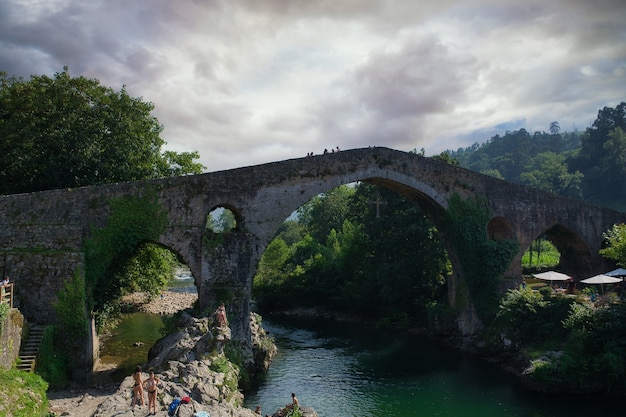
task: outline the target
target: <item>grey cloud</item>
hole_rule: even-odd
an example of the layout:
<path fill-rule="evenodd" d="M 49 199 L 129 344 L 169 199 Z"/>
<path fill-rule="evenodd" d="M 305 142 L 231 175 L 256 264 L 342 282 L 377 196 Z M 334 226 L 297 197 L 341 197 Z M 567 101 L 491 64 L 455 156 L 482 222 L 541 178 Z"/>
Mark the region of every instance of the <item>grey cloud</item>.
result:
<path fill-rule="evenodd" d="M 599 107 L 616 105 L 622 95 L 626 68 L 626 7 L 621 0 L 504 1 L 500 0 L 457 1 L 301 0 L 143 0 L 72 1 L 59 11 L 40 15 L 38 20 L 20 21 L 8 18 L 10 3 L 0 2 L 0 69 L 16 75 L 50 74 L 68 65 L 72 74 L 93 77 L 116 90 L 126 83 L 129 93 L 155 103 L 157 117 L 165 125 L 164 136 L 177 150 L 198 149 L 209 168 L 245 164 L 248 157 L 256 162 L 294 152 L 296 157 L 334 145 L 343 148 L 384 145 L 406 150 L 423 147 L 429 150 L 477 137 L 472 132 L 491 132 L 496 124 L 524 118 L 530 124 L 547 128 L 549 121 L 559 120 L 564 129 L 593 120 Z M 326 29 L 352 31 L 350 40 L 358 39 L 355 32 L 380 43 L 367 49 L 360 45 L 344 45 L 340 34 L 335 42 L 343 48 L 363 47 L 355 62 L 334 67 L 337 57 L 329 45 L 316 43 Z M 257 108 L 270 100 L 258 97 L 264 92 L 275 101 L 310 95 L 301 106 L 275 106 L 280 110 Z M 306 88 L 273 98 L 274 91 L 303 88 L 291 79 L 301 79 Z M 307 84 L 315 64 L 311 85 L 321 87 L 316 92 Z M 324 77 L 332 88 L 322 92 Z M 243 102 L 241 97 L 251 97 L 254 103 Z"/>
<path fill-rule="evenodd" d="M 407 43 L 399 52 L 374 54 L 366 65 L 357 71 L 356 80 L 357 97 L 368 109 L 384 118 L 397 118 L 443 112 L 450 109 L 450 104 L 462 99 L 466 85 L 474 76 L 475 71 L 473 59 L 454 55 L 432 35 Z"/>

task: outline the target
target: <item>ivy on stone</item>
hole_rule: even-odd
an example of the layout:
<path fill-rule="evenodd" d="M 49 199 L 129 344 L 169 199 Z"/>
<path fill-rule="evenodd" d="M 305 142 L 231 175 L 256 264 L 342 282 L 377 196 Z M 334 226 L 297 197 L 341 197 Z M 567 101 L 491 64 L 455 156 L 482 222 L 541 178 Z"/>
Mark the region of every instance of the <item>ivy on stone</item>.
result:
<path fill-rule="evenodd" d="M 456 251 L 469 292 L 470 298 L 474 305 L 479 318 L 485 323 L 491 322 L 497 312 L 499 299 L 498 290 L 499 280 L 509 265 L 518 249 L 518 243 L 513 240 L 504 240 L 496 241 L 489 239 L 486 232 L 488 222 L 492 216 L 485 200 L 479 197 L 463 199 L 457 194 L 453 194 L 448 202 L 448 222 L 449 232 L 452 237 L 452 244 L 456 247 Z"/>

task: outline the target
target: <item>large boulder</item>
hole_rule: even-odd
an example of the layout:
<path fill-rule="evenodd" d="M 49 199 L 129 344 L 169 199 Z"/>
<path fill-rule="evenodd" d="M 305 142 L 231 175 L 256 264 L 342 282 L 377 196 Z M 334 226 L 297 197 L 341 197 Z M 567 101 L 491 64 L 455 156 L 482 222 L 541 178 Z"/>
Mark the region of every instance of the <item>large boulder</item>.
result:
<path fill-rule="evenodd" d="M 197 361 L 188 364 L 174 363 L 172 369 L 156 376 L 160 379 L 159 390 L 157 396 L 157 416 L 167 416 L 169 406 L 174 398 L 181 399 L 186 396 L 190 397 L 190 402 L 179 406 L 177 417 L 193 417 L 196 412 L 205 411 L 212 417 L 259 417 L 251 410 L 240 406 L 243 397 L 241 393 L 232 393 L 226 386 L 225 382 L 228 377 L 218 372 L 211 371 L 205 361 Z M 147 414 L 147 393 L 144 399 L 145 403 L 144 407 L 136 405 L 134 411 L 131 407 L 133 388 L 134 383 L 132 377 L 127 377 L 121 384 L 116 393 L 112 395 L 99 406 L 93 417 L 133 417 Z M 149 377 L 145 373 L 144 378 Z"/>

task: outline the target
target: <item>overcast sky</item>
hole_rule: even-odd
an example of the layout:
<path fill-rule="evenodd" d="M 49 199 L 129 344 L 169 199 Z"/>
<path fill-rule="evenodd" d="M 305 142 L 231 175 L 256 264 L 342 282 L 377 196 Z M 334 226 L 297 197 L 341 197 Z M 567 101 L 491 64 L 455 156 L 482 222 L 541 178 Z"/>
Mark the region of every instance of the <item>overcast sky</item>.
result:
<path fill-rule="evenodd" d="M 562 131 L 583 130 L 592 124 L 602 106 L 614 107 L 626 98 L 626 0 L 333 0 L 0 0 L 0 71 L 23 77 L 59 72 L 67 65 L 71 75 L 95 78 L 117 91 L 124 85 L 130 95 L 155 103 L 154 114 L 165 127 L 162 137 L 168 142 L 167 148 L 177 151 L 198 150 L 208 172 L 322 153 L 323 149 L 385 146 L 404 151 L 424 148 L 427 156 L 485 141 L 495 134 L 518 129 L 548 131 L 551 121 L 559 121 Z"/>

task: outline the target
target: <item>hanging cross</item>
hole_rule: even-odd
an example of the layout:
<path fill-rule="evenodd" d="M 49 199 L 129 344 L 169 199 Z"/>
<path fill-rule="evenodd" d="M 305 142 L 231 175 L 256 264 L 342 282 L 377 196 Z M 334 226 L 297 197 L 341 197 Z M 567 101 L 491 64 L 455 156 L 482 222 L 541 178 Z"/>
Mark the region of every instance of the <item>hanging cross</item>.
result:
<path fill-rule="evenodd" d="M 384 205 L 388 203 L 387 202 L 380 200 L 380 195 L 378 191 L 376 200 L 372 201 L 370 201 L 370 203 L 375 205 L 376 207 L 376 218 L 380 218 L 380 205 Z"/>

